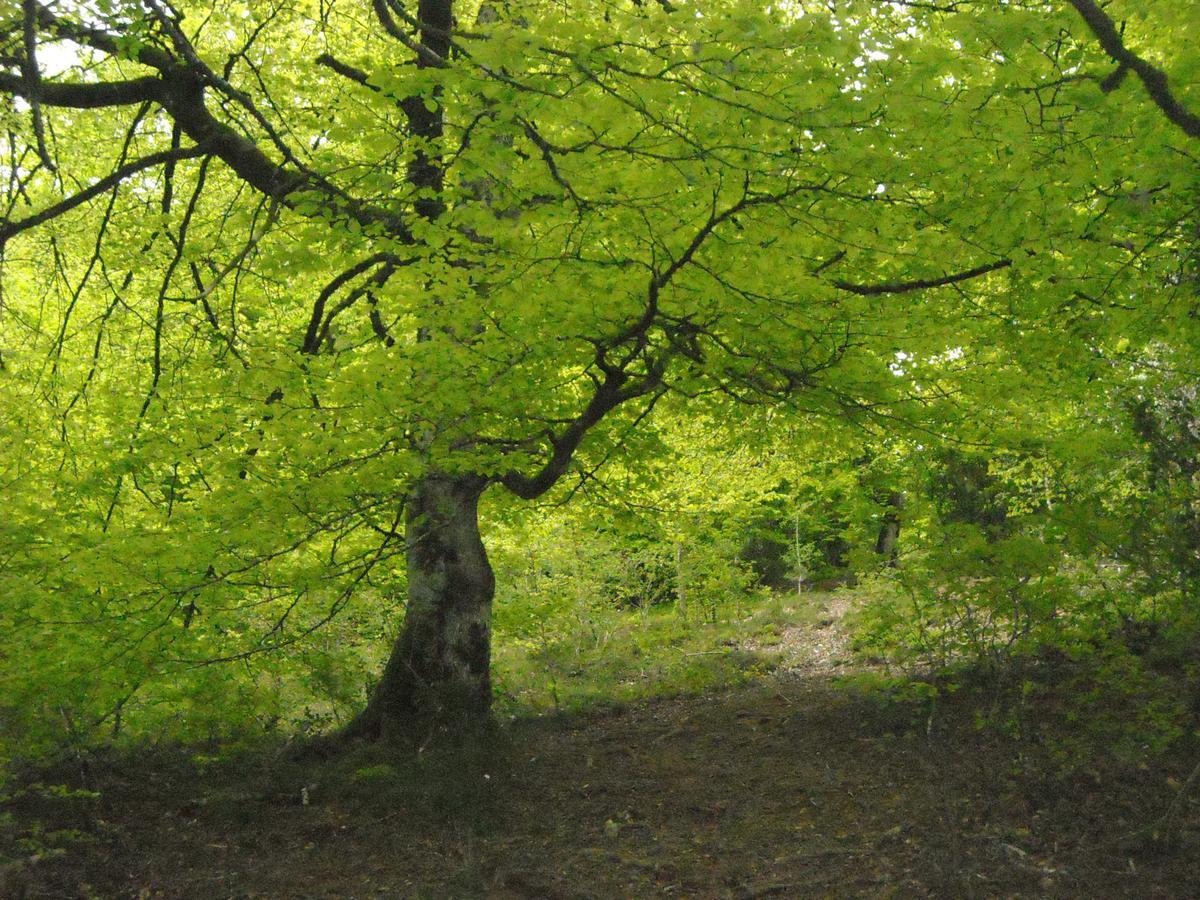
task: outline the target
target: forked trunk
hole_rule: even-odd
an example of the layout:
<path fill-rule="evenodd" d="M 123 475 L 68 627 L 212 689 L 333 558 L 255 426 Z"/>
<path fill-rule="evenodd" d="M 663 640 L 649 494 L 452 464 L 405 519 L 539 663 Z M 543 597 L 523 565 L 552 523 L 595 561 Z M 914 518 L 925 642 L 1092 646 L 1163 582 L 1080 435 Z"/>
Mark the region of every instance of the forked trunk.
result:
<path fill-rule="evenodd" d="M 404 624 L 381 678 L 362 713 L 345 729 L 344 736 L 386 740 L 423 740 L 437 731 L 467 731 L 485 722 L 491 702 L 490 663 L 490 623 L 494 578 L 478 528 L 478 502 L 486 482 L 479 478 L 431 476 L 420 481 L 407 502 L 406 521 L 408 600 Z"/>

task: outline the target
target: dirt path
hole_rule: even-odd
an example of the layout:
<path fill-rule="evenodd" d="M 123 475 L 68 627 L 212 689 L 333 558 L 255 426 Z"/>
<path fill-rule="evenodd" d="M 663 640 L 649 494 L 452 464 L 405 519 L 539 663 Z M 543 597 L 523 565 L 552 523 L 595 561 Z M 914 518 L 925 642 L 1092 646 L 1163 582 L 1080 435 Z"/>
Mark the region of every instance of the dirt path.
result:
<path fill-rule="evenodd" d="M 369 748 L 339 760 L 301 765 L 267 752 L 219 765 L 179 752 L 90 765 L 63 777 L 100 792 L 99 799 L 58 800 L 16 812 L 78 833 L 65 854 L 0 875 L 0 897 L 268 898 L 566 898 L 687 897 L 738 900 L 767 897 L 1195 897 L 1200 883 L 1200 802 L 1188 801 L 1174 844 L 1125 837 L 1166 809 L 1194 762 L 1184 757 L 1121 763 L 1097 745 L 1093 765 L 1065 772 L 1056 755 L 1057 726 L 1049 720 L 1022 743 L 974 726 L 974 707 L 965 693 L 945 704 L 931 722 L 924 708 L 885 704 L 835 688 L 828 676 L 847 669 L 849 653 L 840 622 L 847 605 L 838 602 L 778 636 L 783 662 L 775 677 L 727 692 L 640 704 L 613 711 L 512 722 L 476 752 L 391 758 Z"/>
<path fill-rule="evenodd" d="M 810 677 L 833 677 L 864 668 L 862 662 L 853 659 L 850 634 L 844 623 L 847 616 L 854 607 L 854 598 L 848 591 L 833 594 L 801 595 L 796 598 L 796 604 L 806 608 L 805 621 L 783 627 L 771 649 L 779 655 L 779 672 L 786 675 Z M 752 651 L 766 649 L 761 642 L 750 641 L 745 643 L 745 648 Z"/>
<path fill-rule="evenodd" d="M 93 840 L 23 872 L 20 889 L 29 897 L 332 898 L 401 897 L 576 898 L 679 896 L 713 898 L 890 896 L 1185 897 L 1200 881 L 1200 832 L 1189 831 L 1179 847 L 1122 846 L 1118 837 L 1170 802 L 1169 772 L 1107 766 L 1064 780 L 1050 776 L 1037 754 L 952 722 L 928 739 L 904 711 L 882 709 L 832 690 L 821 680 L 792 676 L 720 695 L 656 703 L 604 715 L 519 723 L 503 734 L 498 756 L 390 763 L 366 756 L 323 768 L 265 764 L 204 774 L 179 762 L 144 760 L 145 770 L 94 772 L 104 795 L 87 813 Z"/>

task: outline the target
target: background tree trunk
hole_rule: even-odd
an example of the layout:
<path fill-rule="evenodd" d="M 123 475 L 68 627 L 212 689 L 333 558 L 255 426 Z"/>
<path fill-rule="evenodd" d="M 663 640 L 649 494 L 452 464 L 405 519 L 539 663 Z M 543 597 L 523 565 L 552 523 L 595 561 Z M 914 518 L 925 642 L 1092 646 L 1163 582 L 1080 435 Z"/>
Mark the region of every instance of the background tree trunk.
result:
<path fill-rule="evenodd" d="M 889 493 L 886 499 L 886 510 L 881 521 L 880 528 L 876 539 L 875 552 L 886 560 L 887 565 L 894 568 L 897 564 L 898 553 L 897 545 L 901 527 L 901 517 L 904 506 L 904 498 L 902 493 L 893 491 Z"/>
<path fill-rule="evenodd" d="M 344 736 L 386 740 L 423 739 L 435 731 L 462 732 L 485 722 L 491 703 L 490 662 L 490 620 L 495 581 L 478 528 L 478 502 L 486 483 L 481 478 L 433 475 L 420 480 L 409 499 L 406 514 L 408 601 L 404 624 L 383 673 L 363 712 L 345 729 Z"/>

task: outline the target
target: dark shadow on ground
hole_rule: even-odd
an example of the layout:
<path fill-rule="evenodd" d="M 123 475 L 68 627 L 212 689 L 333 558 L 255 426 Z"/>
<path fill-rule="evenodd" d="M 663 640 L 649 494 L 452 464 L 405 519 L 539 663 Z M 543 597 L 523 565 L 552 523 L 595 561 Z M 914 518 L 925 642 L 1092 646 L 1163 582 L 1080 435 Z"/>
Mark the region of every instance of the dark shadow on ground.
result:
<path fill-rule="evenodd" d="M 474 751 L 427 750 L 417 760 L 366 748 L 333 761 L 295 763 L 281 753 L 259 752 L 236 762 L 202 764 L 183 752 L 88 764 L 86 771 L 60 773 L 100 792 L 99 799 L 67 799 L 17 813 L 81 833 L 64 855 L 10 870 L 0 893 L 11 897 L 274 898 L 463 897 L 516 898 L 707 897 L 1194 897 L 1200 879 L 1200 806 L 1190 800 L 1172 842 L 1128 835 L 1166 810 L 1189 766 L 1186 756 L 1122 763 L 1097 746 L 1093 763 L 1065 774 L 1049 739 L 1017 741 L 975 726 L 967 693 L 944 705 L 931 723 L 922 708 L 878 702 L 834 687 L 822 678 L 791 675 L 714 695 L 667 700 L 584 715 L 512 722 Z"/>

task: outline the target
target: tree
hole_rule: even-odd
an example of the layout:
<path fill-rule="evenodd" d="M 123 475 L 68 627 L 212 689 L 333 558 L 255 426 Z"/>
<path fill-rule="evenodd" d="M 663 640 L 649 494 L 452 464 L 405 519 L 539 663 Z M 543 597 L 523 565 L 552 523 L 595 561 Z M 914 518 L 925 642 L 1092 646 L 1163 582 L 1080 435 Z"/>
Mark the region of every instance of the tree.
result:
<path fill-rule="evenodd" d="M 25 589 L 71 598 L 72 622 L 125 622 L 129 640 L 188 665 L 250 656 L 297 641 L 338 616 L 363 585 L 400 586 L 390 560 L 403 554 L 404 625 L 371 700 L 346 733 L 372 737 L 477 720 L 488 708 L 492 575 L 478 524 L 479 499 L 491 488 L 531 501 L 638 444 L 639 427 L 668 392 L 715 410 L 771 402 L 866 419 L 907 414 L 951 399 L 958 388 L 945 366 L 932 384 L 898 363 L 992 343 L 1077 372 L 1097 337 L 1140 321 L 1137 292 L 1167 284 L 1190 209 L 1178 154 L 1192 122 L 1163 72 L 1127 49 L 1105 13 L 1080 0 L 1081 19 L 1042 4 L 801 3 L 775 10 L 739 0 L 700 7 L 599 1 L 511 8 L 443 0 L 170 5 L 162 0 L 84 5 L 7 0 L 0 4 L 0 90 L 5 94 L 4 369 L 33 441 L 11 463 L 32 504 L 12 539 Z M 1110 58 L 1142 79 L 1155 103 L 1106 104 L 1092 74 Z M 67 514 L 77 519 L 51 576 L 39 529 Z M 219 640 L 194 634 L 193 621 L 221 619 Z"/>

